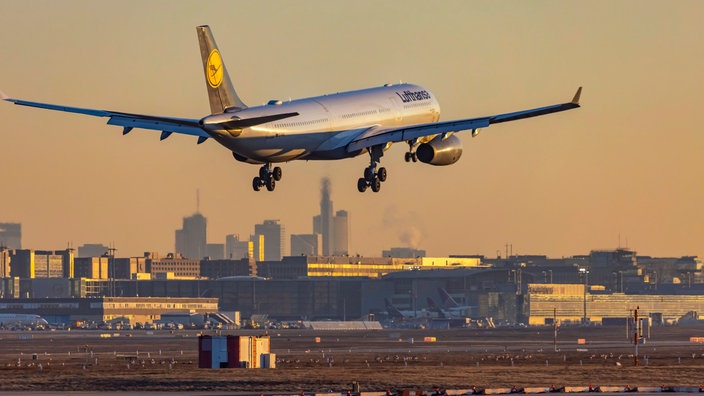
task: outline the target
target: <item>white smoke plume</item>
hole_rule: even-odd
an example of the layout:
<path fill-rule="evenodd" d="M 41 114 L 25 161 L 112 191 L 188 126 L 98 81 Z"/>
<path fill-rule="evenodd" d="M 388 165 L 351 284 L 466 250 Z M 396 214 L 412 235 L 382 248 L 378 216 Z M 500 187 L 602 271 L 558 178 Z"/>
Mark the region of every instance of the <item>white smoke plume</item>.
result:
<path fill-rule="evenodd" d="M 418 249 L 425 238 L 424 226 L 419 221 L 419 216 L 414 211 L 401 211 L 397 206 L 390 206 L 385 209 L 382 221 L 384 228 L 389 232 L 396 234 L 399 241 L 406 247 Z"/>

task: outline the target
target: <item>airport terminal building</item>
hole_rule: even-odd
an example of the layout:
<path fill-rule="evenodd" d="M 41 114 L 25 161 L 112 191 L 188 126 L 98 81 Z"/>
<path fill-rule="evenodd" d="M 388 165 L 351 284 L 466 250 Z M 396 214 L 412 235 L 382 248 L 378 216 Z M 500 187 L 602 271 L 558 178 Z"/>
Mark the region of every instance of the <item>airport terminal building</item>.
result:
<path fill-rule="evenodd" d="M 181 298 L 189 300 L 214 299 L 209 311 L 240 311 L 243 318 L 259 315 L 285 320 L 348 320 L 369 319 L 372 314 L 378 321 L 396 315 L 407 321 L 441 319 L 492 318 L 494 323 L 544 325 L 555 319 L 563 323 L 605 323 L 627 317 L 630 310 L 640 305 L 642 313 L 668 324 L 691 312 L 704 312 L 704 286 L 701 260 L 696 257 L 665 259 L 644 258 L 641 265 L 633 252 L 618 250 L 613 252 L 595 251 L 588 256 L 577 256 L 564 259 L 549 259 L 543 256 L 512 256 L 507 259 L 488 259 L 478 256 L 431 258 L 368 258 L 352 256 L 294 256 L 279 261 L 227 260 L 193 260 L 186 262 L 179 256 L 161 256 L 151 253 L 140 259 L 96 258 L 73 262 L 69 253 L 58 252 L 28 254 L 10 255 L 10 272 L 20 269 L 29 276 L 2 277 L 0 285 L 0 302 L 7 304 L 0 312 L 10 312 L 16 308 L 31 314 L 13 302 L 26 301 L 34 308 L 39 300 L 46 303 L 56 300 L 91 318 L 125 316 L 133 309 L 138 311 L 135 315 L 144 320 L 153 320 L 160 312 L 173 312 L 174 308 L 165 302 L 172 298 Z M 100 302 L 107 298 L 126 299 L 119 308 L 124 312 L 109 312 L 114 306 L 94 305 L 87 311 L 80 301 Z M 60 268 L 82 276 L 50 276 Z M 145 310 L 142 299 L 152 299 L 149 313 Z"/>
<path fill-rule="evenodd" d="M 160 319 L 162 315 L 170 313 L 195 313 L 202 314 L 218 312 L 218 300 L 214 298 L 184 298 L 172 297 L 166 298 L 144 297 L 102 297 L 98 298 L 38 298 L 0 299 L 0 313 L 38 314 L 50 323 L 59 323 L 68 324 L 79 321 L 88 321 L 98 323 L 124 319 L 130 323 L 151 323 Z"/>

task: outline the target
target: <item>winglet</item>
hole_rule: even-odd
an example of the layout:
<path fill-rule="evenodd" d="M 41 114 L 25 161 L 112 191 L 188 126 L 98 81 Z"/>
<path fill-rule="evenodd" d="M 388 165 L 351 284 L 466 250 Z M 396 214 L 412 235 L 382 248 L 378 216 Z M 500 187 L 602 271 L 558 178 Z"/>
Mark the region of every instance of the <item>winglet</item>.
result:
<path fill-rule="evenodd" d="M 4 92 L 0 90 L 0 99 L 5 100 L 9 99 L 9 98 Z"/>
<path fill-rule="evenodd" d="M 579 102 L 582 90 L 582 87 L 580 86 L 574 96 L 571 102 L 570 103 L 579 105 Z"/>

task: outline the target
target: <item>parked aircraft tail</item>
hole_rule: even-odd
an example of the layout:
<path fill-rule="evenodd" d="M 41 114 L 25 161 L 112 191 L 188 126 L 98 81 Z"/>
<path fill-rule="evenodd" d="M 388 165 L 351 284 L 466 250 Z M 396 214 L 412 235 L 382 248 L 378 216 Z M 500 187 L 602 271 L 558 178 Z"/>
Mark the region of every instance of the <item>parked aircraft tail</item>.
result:
<path fill-rule="evenodd" d="M 385 298 L 385 303 L 388 315 L 396 319 L 403 319 L 404 317 L 403 313 L 394 306 L 388 298 Z"/>
<path fill-rule="evenodd" d="M 238 96 L 230 79 L 214 38 L 208 25 L 197 26 L 197 31 L 203 65 L 210 104 L 212 114 L 217 114 L 225 112 L 227 110 L 239 110 L 247 108 Z"/>
<path fill-rule="evenodd" d="M 433 312 L 437 313 L 439 318 L 446 318 L 447 316 L 442 310 L 441 308 L 437 306 L 432 298 L 428 297 L 427 298 L 427 304 L 429 312 Z"/>
<path fill-rule="evenodd" d="M 438 288 L 438 291 L 441 297 L 442 305 L 443 306 L 447 308 L 453 308 L 460 307 L 460 303 L 459 305 L 449 294 L 444 288 Z"/>

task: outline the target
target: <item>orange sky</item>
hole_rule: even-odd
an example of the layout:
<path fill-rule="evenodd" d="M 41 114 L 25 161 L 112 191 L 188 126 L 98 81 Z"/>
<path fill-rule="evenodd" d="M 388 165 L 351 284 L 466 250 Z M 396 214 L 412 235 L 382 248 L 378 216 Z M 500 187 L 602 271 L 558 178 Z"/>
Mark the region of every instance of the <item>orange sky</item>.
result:
<path fill-rule="evenodd" d="M 173 250 L 175 229 L 196 209 L 196 189 L 200 189 L 201 212 L 209 219 L 209 242 L 223 242 L 226 233 L 248 236 L 262 219 L 280 219 L 290 233 L 311 233 L 311 217 L 318 212 L 320 178 L 327 176 L 332 180 L 334 207 L 351 212 L 351 252 L 375 256 L 409 236 L 431 255 L 482 254 L 493 256 L 511 242 L 514 253 L 567 256 L 622 244 L 648 255 L 702 255 L 704 228 L 702 165 L 704 112 L 700 110 L 704 88 L 703 3 L 698 1 L 496 2 L 355 1 L 214 2 L 184 1 L 5 1 L 0 4 L 0 88 L 13 98 L 157 115 L 200 118 L 209 112 L 195 29 L 198 24 L 210 24 L 239 95 L 249 104 L 336 92 L 401 81 L 421 84 L 439 97 L 443 120 L 479 116 L 568 101 L 580 84 L 584 86 L 581 109 L 539 118 L 492 126 L 473 139 L 463 132 L 464 157 L 451 167 L 404 163 L 405 145 L 394 145 L 381 160 L 390 175 L 379 194 L 356 192 L 356 183 L 369 159 L 365 156 L 337 162 L 294 162 L 284 165 L 284 177 L 274 193 L 251 191 L 251 181 L 258 167 L 235 162 L 228 151 L 211 140 L 197 147 L 194 137 L 174 136 L 159 143 L 159 132 L 136 130 L 123 138 L 120 128 L 107 126 L 103 119 L 0 104 L 0 170 L 3 182 L 0 197 L 0 222 L 22 222 L 24 247 L 50 250 L 89 243 L 114 243 L 120 256 Z"/>

